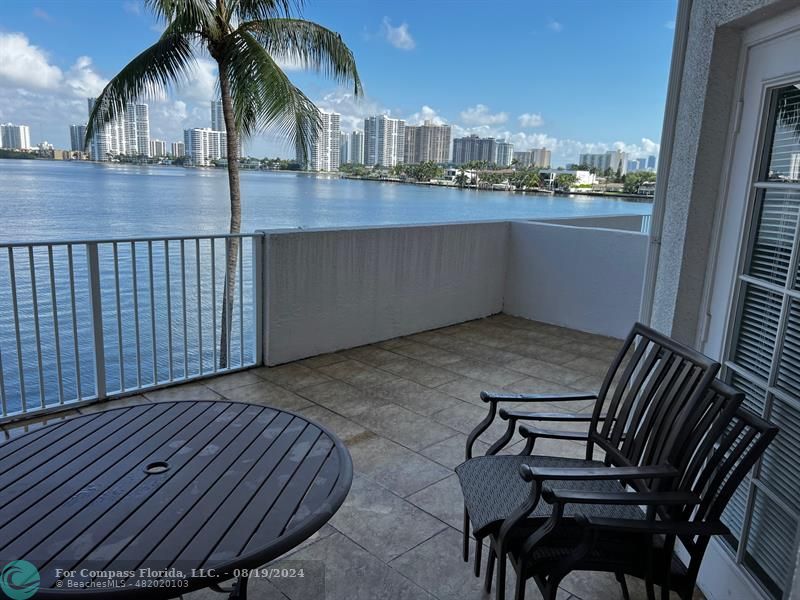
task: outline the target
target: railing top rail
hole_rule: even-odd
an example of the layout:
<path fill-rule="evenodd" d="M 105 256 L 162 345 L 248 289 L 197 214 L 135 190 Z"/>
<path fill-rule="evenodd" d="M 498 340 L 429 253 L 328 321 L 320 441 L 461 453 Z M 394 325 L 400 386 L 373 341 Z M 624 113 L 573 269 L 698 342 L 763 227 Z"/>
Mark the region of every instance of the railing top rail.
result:
<path fill-rule="evenodd" d="M 253 232 L 249 233 L 229 234 L 176 235 L 166 236 L 123 237 L 109 238 L 42 240 L 22 241 L 0 242 L 0 249 L 23 247 L 54 246 L 77 245 L 91 243 L 98 244 L 121 243 L 147 242 L 168 241 L 201 240 L 206 239 L 249 238 L 262 237 L 262 233 Z"/>

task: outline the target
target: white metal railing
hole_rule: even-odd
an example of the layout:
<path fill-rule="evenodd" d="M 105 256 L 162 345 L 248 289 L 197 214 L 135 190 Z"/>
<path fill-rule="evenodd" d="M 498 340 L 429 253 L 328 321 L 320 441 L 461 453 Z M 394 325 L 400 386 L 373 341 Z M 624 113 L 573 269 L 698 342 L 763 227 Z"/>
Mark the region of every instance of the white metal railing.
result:
<path fill-rule="evenodd" d="M 648 234 L 650 233 L 651 223 L 652 217 L 649 213 L 645 215 L 642 215 L 641 222 L 641 233 Z"/>
<path fill-rule="evenodd" d="M 259 234 L 160 237 L 0 244 L 0 421 L 181 382 L 259 364 L 261 359 L 262 253 L 263 237 Z M 220 366 L 220 342 L 223 331 L 221 316 L 227 255 L 239 239 L 236 282 L 226 351 L 228 364 Z"/>

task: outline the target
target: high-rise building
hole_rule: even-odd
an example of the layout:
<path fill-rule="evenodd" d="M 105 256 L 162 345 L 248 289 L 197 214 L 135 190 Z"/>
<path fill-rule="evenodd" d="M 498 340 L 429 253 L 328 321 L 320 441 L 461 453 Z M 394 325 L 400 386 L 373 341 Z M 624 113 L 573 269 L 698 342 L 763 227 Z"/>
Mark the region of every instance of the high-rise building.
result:
<path fill-rule="evenodd" d="M 349 136 L 344 132 L 340 132 L 340 158 L 339 162 L 340 166 L 349 162 Z"/>
<path fill-rule="evenodd" d="M 497 153 L 496 164 L 500 166 L 510 166 L 514 155 L 513 149 L 514 147 L 513 143 L 507 142 L 497 142 L 496 146 L 497 148 Z"/>
<path fill-rule="evenodd" d="M 338 170 L 340 163 L 340 142 L 341 138 L 340 121 L 340 115 L 336 113 L 320 112 L 320 126 L 312 142 L 310 152 L 309 169 L 313 171 L 331 172 Z"/>
<path fill-rule="evenodd" d="M 167 146 L 166 142 L 162 140 L 152 139 L 150 142 L 150 157 L 157 157 L 166 156 L 167 152 Z"/>
<path fill-rule="evenodd" d="M 544 148 L 537 149 L 532 149 L 532 166 L 539 168 L 550 168 L 551 164 L 551 150 Z"/>
<path fill-rule="evenodd" d="M 431 161 L 438 163 L 448 162 L 449 158 L 451 138 L 451 129 L 449 125 L 436 125 L 427 119 L 422 126 L 405 126 L 404 163 L 413 164 Z"/>
<path fill-rule="evenodd" d="M 650 170 L 655 170 L 656 168 L 656 157 L 655 155 L 651 155 L 647 157 L 647 159 L 646 168 Z"/>
<path fill-rule="evenodd" d="M 627 154 L 619 150 L 614 150 L 599 154 L 581 154 L 579 160 L 579 165 L 597 169 L 601 173 L 605 172 L 610 169 L 614 173 L 619 172 L 624 176 L 627 172 Z"/>
<path fill-rule="evenodd" d="M 0 125 L 0 145 L 3 149 L 26 150 L 31 148 L 29 127 L 25 125 L 14 125 L 11 123 Z"/>
<path fill-rule="evenodd" d="M 185 148 L 185 142 L 181 141 L 176 141 L 171 143 L 171 153 L 173 157 L 182 157 L 186 155 Z"/>
<path fill-rule="evenodd" d="M 72 124 L 70 127 L 70 133 L 71 151 L 86 151 L 87 147 L 85 146 L 86 126 L 79 124 Z"/>
<path fill-rule="evenodd" d="M 147 104 L 138 104 L 130 103 L 118 114 L 116 118 L 102 125 L 96 126 L 90 147 L 91 160 L 104 161 L 109 160 L 110 157 L 121 154 L 132 156 L 150 156 L 149 108 Z M 95 98 L 88 98 L 88 110 L 90 115 L 95 103 Z"/>
<path fill-rule="evenodd" d="M 209 128 L 194 128 L 184 130 L 184 140 L 185 154 L 189 159 L 192 165 L 197 166 L 210 166 L 214 160 L 222 159 L 227 157 L 227 138 L 223 132 L 213 130 Z"/>
<path fill-rule="evenodd" d="M 223 105 L 221 100 L 211 100 L 211 129 L 217 131 L 226 131 L 223 109 Z"/>
<path fill-rule="evenodd" d="M 351 163 L 358 164 L 364 164 L 364 133 L 361 131 L 355 130 L 350 134 L 349 155 L 349 159 Z"/>
<path fill-rule="evenodd" d="M 405 141 L 405 121 L 398 119 L 389 118 L 385 115 L 380 115 L 367 118 L 364 123 L 364 163 L 370 165 L 379 165 L 385 167 L 392 167 L 403 162 Z"/>
<path fill-rule="evenodd" d="M 497 159 L 497 141 L 493 138 L 480 138 L 474 134 L 467 137 L 457 138 L 453 140 L 453 153 L 452 162 L 456 164 L 463 164 L 475 161 L 484 161 L 490 163 L 496 163 Z"/>

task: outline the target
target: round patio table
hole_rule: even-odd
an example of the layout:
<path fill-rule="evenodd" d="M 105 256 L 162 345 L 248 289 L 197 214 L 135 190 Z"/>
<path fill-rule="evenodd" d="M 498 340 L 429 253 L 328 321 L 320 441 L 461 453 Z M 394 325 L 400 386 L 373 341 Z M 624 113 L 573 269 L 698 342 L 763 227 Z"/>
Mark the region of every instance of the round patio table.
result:
<path fill-rule="evenodd" d="M 342 442 L 327 429 L 293 412 L 243 403 L 208 401 L 186 401 L 143 404 L 81 416 L 36 429 L 0 445 L 0 590 L 17 598 L 29 598 L 20 590 L 38 590 L 33 598 L 171 598 L 233 578 L 237 583 L 229 590 L 232 598 L 246 598 L 248 577 L 270 577 L 270 568 L 260 568 L 289 551 L 322 527 L 341 506 L 352 483 L 352 461 Z"/>

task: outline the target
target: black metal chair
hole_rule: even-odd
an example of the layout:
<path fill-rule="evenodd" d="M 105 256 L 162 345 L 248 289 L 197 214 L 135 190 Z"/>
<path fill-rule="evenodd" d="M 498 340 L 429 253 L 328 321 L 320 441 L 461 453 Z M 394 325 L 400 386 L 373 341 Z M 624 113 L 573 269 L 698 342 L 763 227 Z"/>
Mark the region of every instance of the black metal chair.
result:
<path fill-rule="evenodd" d="M 705 356 L 637 322 L 632 329 L 606 375 L 599 393 L 553 396 L 481 393 L 482 399 L 490 404 L 488 415 L 468 436 L 465 462 L 456 468 L 465 501 L 463 558 L 467 561 L 470 525 L 476 540 L 475 575 L 480 575 L 482 539 L 499 531 L 502 523 L 530 498 L 530 486 L 518 476 L 521 465 L 540 468 L 590 468 L 606 472 L 614 466 L 615 477 L 571 482 L 569 486 L 587 492 L 618 492 L 624 489 L 619 480 L 627 474 L 633 488 L 646 493 L 658 479 L 676 477 L 680 449 L 684 447 L 692 430 L 703 422 L 703 416 L 710 411 L 705 423 L 719 411 L 727 410 L 730 415 L 736 407 L 720 401 L 714 404 L 701 403 L 720 365 Z M 473 443 L 494 423 L 499 403 L 563 402 L 587 399 L 596 400 L 592 415 L 532 413 L 500 409 L 500 417 L 508 422 L 505 433 L 490 447 L 485 456 L 472 458 Z M 589 423 L 589 432 L 570 432 L 521 426 L 520 431 L 526 439 L 525 449 L 518 455 L 496 455 L 512 439 L 518 421 L 556 421 Z M 532 455 L 538 438 L 577 440 L 586 442 L 586 455 L 584 459 Z M 596 514 L 609 518 L 637 518 L 636 510 L 630 506 L 597 505 Z M 488 568 L 492 569 L 495 555 L 499 556 L 498 577 L 504 581 L 505 565 L 503 545 L 492 549 Z M 526 513 L 526 519 L 547 519 L 552 508 L 541 502 Z M 586 513 L 585 506 L 578 512 L 568 505 L 565 517 Z M 605 453 L 600 460 L 594 458 L 596 448 Z M 502 600 L 504 590 L 498 585 L 498 599 Z M 492 573 L 487 571 L 487 592 Z"/>
<path fill-rule="evenodd" d="M 660 586 L 662 598 L 666 600 L 672 589 L 684 600 L 692 598 L 700 566 L 711 536 L 728 534 L 728 530 L 720 518 L 731 496 L 779 430 L 740 406 L 733 415 L 718 414 L 712 423 L 700 432 L 692 451 L 685 453 L 678 468 L 680 474 L 659 491 L 643 492 L 627 489 L 608 492 L 584 491 L 576 487 L 567 489 L 562 486 L 610 477 L 616 469 L 546 469 L 521 465 L 521 478 L 531 486 L 529 498 L 502 526 L 498 535 L 517 576 L 515 600 L 524 600 L 526 581 L 533 577 L 545 600 L 555 600 L 560 581 L 573 570 L 615 572 L 625 599 L 629 598 L 625 574 L 645 580 L 648 598 L 655 598 L 654 585 Z M 740 404 L 744 396 L 723 383 L 715 381 L 711 392 L 727 404 Z M 540 497 L 552 515 L 531 530 L 525 512 L 540 503 Z M 631 515 L 622 518 L 598 514 L 597 506 L 614 507 L 624 506 Z M 680 559 L 675 547 L 678 540 L 685 550 L 686 564 Z M 571 509 L 579 514 L 572 519 L 564 519 Z M 490 566 L 486 571 L 491 586 Z"/>

